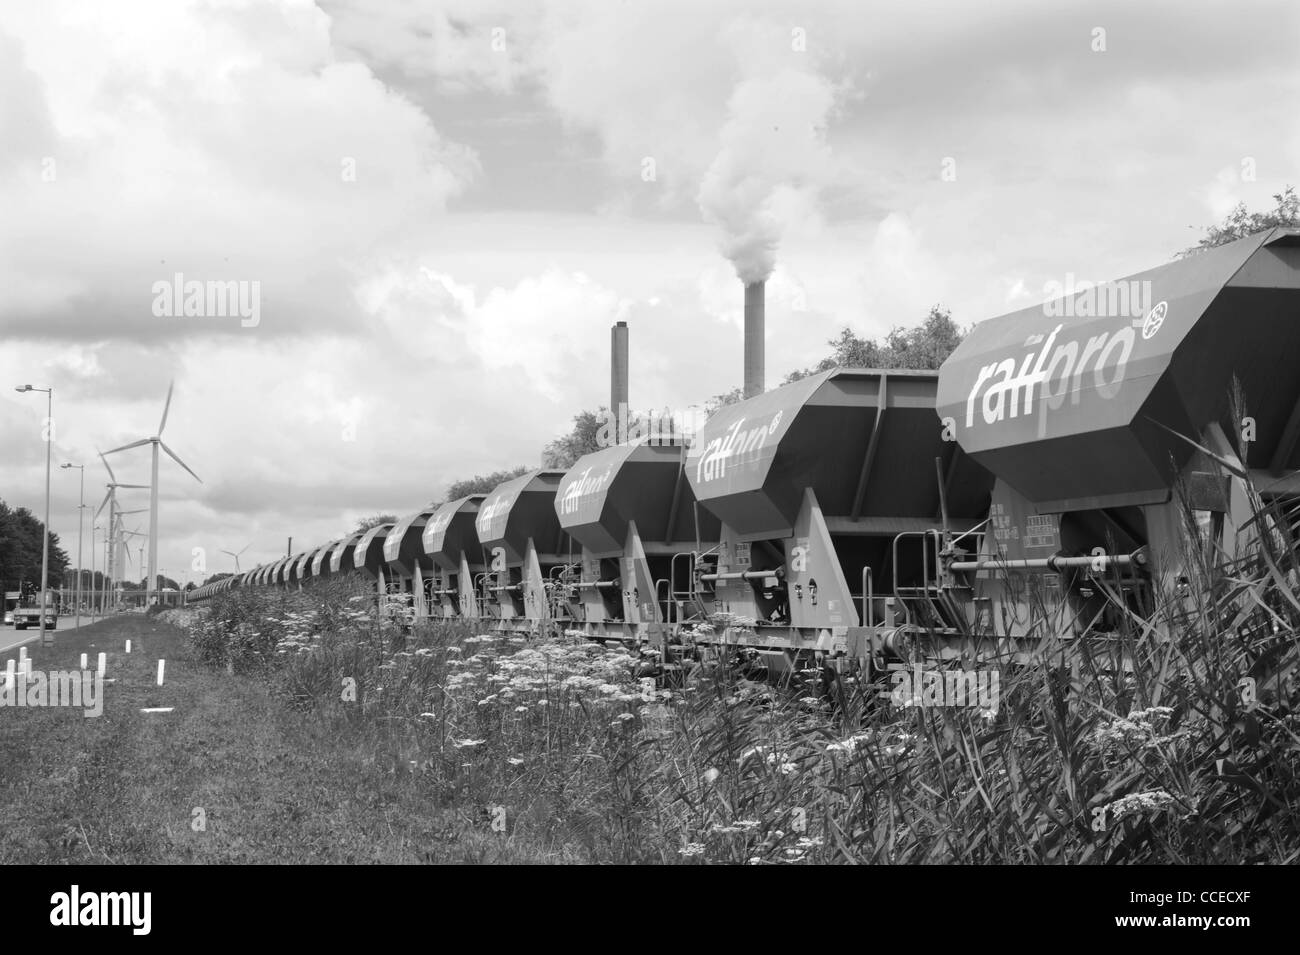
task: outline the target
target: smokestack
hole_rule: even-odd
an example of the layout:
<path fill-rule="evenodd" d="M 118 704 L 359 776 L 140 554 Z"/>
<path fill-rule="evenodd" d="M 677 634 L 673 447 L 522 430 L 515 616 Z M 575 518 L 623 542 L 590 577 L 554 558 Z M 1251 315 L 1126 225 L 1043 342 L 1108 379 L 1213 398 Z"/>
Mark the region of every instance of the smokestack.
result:
<path fill-rule="evenodd" d="M 745 284 L 744 292 L 744 397 L 748 398 L 763 393 L 765 389 L 765 360 L 764 353 L 765 317 L 765 281 Z"/>
<path fill-rule="evenodd" d="M 626 427 L 629 384 L 628 329 L 626 321 L 618 321 L 611 327 L 611 387 L 610 410 L 614 418 L 617 443 L 622 444 L 626 439 Z"/>

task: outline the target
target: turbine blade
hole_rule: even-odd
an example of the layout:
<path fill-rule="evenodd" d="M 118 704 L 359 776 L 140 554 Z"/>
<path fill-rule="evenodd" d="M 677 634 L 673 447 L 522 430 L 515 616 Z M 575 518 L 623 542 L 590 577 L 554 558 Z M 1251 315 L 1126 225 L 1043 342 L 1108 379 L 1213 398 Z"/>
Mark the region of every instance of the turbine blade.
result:
<path fill-rule="evenodd" d="M 164 451 L 177 463 L 195 478 L 199 483 L 203 483 L 196 473 L 191 469 L 164 443 L 160 439 L 159 444 Z"/>
<path fill-rule="evenodd" d="M 113 486 L 120 488 L 147 489 L 149 489 L 149 485 L 121 484 L 116 484 Z"/>
<path fill-rule="evenodd" d="M 115 475 L 108 463 L 103 453 L 97 451 L 97 453 L 101 458 L 101 460 L 108 471 L 111 481 L 116 482 Z"/>
<path fill-rule="evenodd" d="M 109 454 L 116 453 L 132 449 L 150 444 L 153 439 L 145 438 L 127 445 L 116 448 L 104 453 L 105 454 Z"/>
<path fill-rule="evenodd" d="M 250 544 L 246 545 L 239 553 L 239 555 L 242 555 L 251 545 L 251 541 Z"/>
<path fill-rule="evenodd" d="M 174 384 L 174 378 L 169 384 L 169 388 L 166 400 L 165 405 L 157 435 L 161 436 L 165 427 L 173 392 Z"/>
<path fill-rule="evenodd" d="M 112 497 L 113 493 L 112 489 L 110 487 L 99 507 L 95 510 L 94 518 L 97 519 L 104 508 L 108 504 Z"/>

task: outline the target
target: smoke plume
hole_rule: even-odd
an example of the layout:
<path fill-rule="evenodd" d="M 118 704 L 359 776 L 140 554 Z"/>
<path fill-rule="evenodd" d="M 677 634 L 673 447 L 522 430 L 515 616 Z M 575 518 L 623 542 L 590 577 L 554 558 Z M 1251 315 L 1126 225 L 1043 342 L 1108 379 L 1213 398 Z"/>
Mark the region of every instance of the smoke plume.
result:
<path fill-rule="evenodd" d="M 746 284 L 765 280 L 774 268 L 777 248 L 787 227 L 802 217 L 815 216 L 818 193 L 831 175 L 831 153 L 825 139 L 826 124 L 836 102 L 836 88 L 826 79 L 815 74 L 788 69 L 772 75 L 747 79 L 735 87 L 729 102 L 729 116 L 720 134 L 721 148 L 703 178 L 697 199 L 705 218 L 721 228 L 720 250 L 734 265 L 738 275 Z"/>

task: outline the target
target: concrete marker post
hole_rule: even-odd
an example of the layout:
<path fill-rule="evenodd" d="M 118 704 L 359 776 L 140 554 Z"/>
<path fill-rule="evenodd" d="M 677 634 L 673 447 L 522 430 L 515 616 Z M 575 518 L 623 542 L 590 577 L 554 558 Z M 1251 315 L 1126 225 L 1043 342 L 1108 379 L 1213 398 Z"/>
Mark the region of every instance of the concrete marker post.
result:
<path fill-rule="evenodd" d="M 162 686 L 164 682 L 164 677 L 165 659 L 158 659 L 157 678 L 157 685 Z"/>

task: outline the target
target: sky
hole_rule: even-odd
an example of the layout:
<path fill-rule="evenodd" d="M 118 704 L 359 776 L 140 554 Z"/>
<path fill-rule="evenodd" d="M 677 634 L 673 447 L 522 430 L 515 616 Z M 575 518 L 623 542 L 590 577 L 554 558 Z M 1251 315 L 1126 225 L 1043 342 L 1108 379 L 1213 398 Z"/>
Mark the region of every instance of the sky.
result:
<path fill-rule="evenodd" d="M 235 569 L 225 551 L 243 551 L 242 568 L 346 534 L 362 515 L 414 512 L 462 477 L 540 461 L 541 450 L 582 410 L 609 403 L 609 325 L 629 322 L 633 407 L 686 408 L 741 384 L 742 279 L 767 278 L 767 385 L 822 358 L 841 327 L 872 338 L 918 322 L 938 303 L 962 326 L 1040 302 L 1051 284 L 1113 279 L 1166 262 L 1240 202 L 1263 210 L 1286 184 L 1300 184 L 1300 6 L 1289 0 L 1118 3 L 615 0 L 139 0 L 129 3 L 0 0 L 0 384 L 54 387 L 52 526 L 75 556 L 79 473 L 58 464 L 85 464 L 85 501 L 97 507 L 109 478 L 96 453 L 156 434 L 170 382 L 175 390 L 162 439 L 203 481 L 164 456 L 160 465 L 159 569 L 181 582 Z M 0 388 L 0 500 L 43 509 L 45 396 Z M 110 455 L 119 482 L 149 483 L 148 447 Z M 148 492 L 121 490 L 124 507 L 146 507 Z M 239 310 L 207 292 L 243 294 Z"/>

